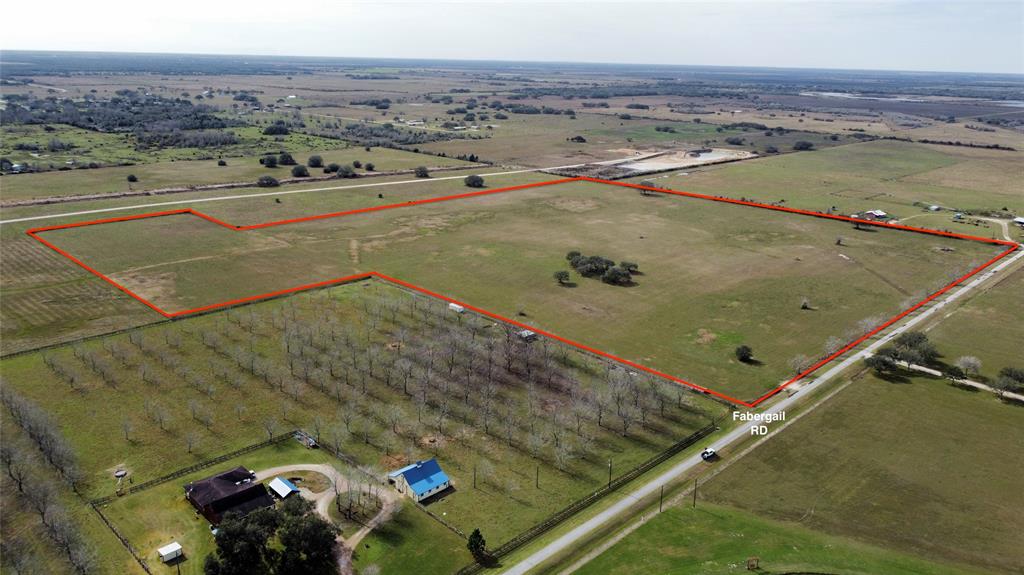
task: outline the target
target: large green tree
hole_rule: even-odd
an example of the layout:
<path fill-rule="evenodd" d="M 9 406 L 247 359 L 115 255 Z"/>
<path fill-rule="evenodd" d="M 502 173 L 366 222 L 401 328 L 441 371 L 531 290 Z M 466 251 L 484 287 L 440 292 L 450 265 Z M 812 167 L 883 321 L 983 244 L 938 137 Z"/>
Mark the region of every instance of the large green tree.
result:
<path fill-rule="evenodd" d="M 253 573 L 280 575 L 299 573 L 314 575 L 336 573 L 334 553 L 338 529 L 317 515 L 312 504 L 299 496 L 293 496 L 278 507 L 258 510 L 244 517 L 229 515 L 220 523 L 215 539 L 217 547 L 215 552 L 207 556 L 204 565 L 204 575 L 247 575 Z"/>

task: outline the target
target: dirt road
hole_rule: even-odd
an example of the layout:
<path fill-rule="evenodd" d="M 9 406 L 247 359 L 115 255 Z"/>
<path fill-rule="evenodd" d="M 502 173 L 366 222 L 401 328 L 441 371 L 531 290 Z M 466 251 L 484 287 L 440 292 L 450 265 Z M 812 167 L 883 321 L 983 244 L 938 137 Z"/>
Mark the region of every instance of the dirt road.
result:
<path fill-rule="evenodd" d="M 318 494 L 299 486 L 300 495 L 313 503 L 317 513 L 329 522 L 334 523 L 329 515 L 329 507 L 333 502 L 336 492 L 345 492 L 348 488 L 348 480 L 330 464 L 295 464 L 275 467 L 257 471 L 256 480 L 262 481 L 278 476 L 286 476 L 291 473 L 302 472 L 316 472 L 328 478 L 333 487 Z M 376 516 L 355 533 L 346 538 L 339 535 L 336 540 L 339 545 L 338 559 L 339 571 L 342 575 L 350 575 L 353 571 L 351 561 L 352 552 L 359 542 L 384 520 L 392 515 L 399 503 L 399 494 L 387 489 L 382 489 L 378 492 L 383 502 L 382 509 Z"/>

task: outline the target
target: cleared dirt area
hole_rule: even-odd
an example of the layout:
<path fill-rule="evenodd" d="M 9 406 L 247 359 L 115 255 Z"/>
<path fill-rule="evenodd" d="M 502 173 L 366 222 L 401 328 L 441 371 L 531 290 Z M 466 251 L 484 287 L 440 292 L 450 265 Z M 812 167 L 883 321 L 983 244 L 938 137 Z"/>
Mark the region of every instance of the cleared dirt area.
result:
<path fill-rule="evenodd" d="M 679 151 L 655 156 L 635 161 L 618 164 L 618 167 L 645 172 L 668 170 L 747 159 L 757 157 L 754 153 L 739 150 L 723 149 L 712 149 L 707 151 Z"/>

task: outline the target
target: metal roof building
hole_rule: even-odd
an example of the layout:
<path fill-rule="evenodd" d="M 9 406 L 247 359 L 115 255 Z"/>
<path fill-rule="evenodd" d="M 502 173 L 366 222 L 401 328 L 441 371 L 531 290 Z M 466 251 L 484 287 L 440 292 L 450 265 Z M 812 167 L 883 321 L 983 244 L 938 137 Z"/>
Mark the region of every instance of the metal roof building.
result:
<path fill-rule="evenodd" d="M 435 458 L 424 461 L 420 461 L 389 473 L 388 478 L 396 487 L 399 492 L 408 494 L 413 500 L 418 502 L 437 494 L 450 487 L 450 480 L 441 468 Z"/>

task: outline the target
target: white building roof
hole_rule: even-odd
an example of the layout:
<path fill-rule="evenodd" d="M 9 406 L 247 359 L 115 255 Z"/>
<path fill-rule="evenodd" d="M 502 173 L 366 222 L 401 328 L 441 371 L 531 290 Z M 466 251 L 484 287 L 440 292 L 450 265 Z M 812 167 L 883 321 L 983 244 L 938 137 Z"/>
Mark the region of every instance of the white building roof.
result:
<path fill-rule="evenodd" d="M 173 542 L 158 549 L 158 552 L 161 557 L 173 554 L 177 552 L 181 551 L 182 547 L 178 542 Z"/>
<path fill-rule="evenodd" d="M 285 498 L 294 492 L 298 492 L 298 488 L 294 484 L 287 480 L 280 477 L 276 477 L 271 481 L 269 482 L 268 487 L 281 498 Z"/>

